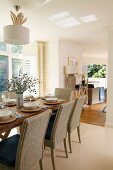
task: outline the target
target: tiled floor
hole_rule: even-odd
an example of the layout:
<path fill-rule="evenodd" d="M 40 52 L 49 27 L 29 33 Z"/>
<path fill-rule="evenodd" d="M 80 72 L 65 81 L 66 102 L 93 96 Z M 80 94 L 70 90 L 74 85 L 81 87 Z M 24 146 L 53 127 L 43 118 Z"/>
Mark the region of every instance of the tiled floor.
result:
<path fill-rule="evenodd" d="M 72 144 L 73 154 L 69 153 L 69 158 L 65 158 L 64 148 L 63 147 L 63 143 L 62 143 L 57 147 L 56 152 L 56 169 L 59 170 L 113 170 L 113 129 L 111 128 L 102 127 L 83 123 L 81 125 L 81 135 L 82 143 L 80 144 L 79 145 L 76 131 L 73 131 L 72 136 Z M 44 152 L 44 158 L 43 160 L 44 170 L 52 170 L 52 167 L 50 155 L 50 150 L 51 149 L 47 148 L 46 149 Z"/>
<path fill-rule="evenodd" d="M 78 140 L 76 130 L 72 132 L 72 148 L 73 152 L 72 154 L 70 153 L 67 155 L 70 157 L 66 158 L 65 159 L 65 154 L 62 142 L 56 149 L 56 170 L 113 170 L 113 128 L 110 128 L 93 125 L 82 123 L 81 124 L 81 136 L 82 144 L 78 143 Z M 46 148 L 44 152 L 44 156 L 43 161 L 44 170 L 53 170 L 52 167 L 51 159 L 50 154 L 50 149 L 48 148 Z M 14 129 L 12 132 L 13 135 L 14 131 Z"/>

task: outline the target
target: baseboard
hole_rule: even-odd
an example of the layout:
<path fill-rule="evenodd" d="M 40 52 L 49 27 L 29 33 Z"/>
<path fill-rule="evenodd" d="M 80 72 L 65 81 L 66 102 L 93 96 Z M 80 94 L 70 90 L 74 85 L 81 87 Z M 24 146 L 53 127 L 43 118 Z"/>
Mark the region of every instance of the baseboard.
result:
<path fill-rule="evenodd" d="M 113 128 L 113 123 L 106 122 L 105 125 L 105 127 L 108 127 Z"/>

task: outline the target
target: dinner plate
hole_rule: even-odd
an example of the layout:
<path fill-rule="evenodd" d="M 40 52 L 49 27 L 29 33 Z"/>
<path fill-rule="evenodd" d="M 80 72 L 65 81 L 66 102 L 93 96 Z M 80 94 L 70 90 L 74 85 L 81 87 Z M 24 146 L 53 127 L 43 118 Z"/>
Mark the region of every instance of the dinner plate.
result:
<path fill-rule="evenodd" d="M 29 103 L 24 103 L 23 107 L 27 109 L 33 110 L 31 109 L 37 108 L 37 104 L 33 102 L 27 102 Z"/>
<path fill-rule="evenodd" d="M 62 102 L 60 101 L 51 102 L 45 101 L 44 104 L 49 105 L 53 105 L 60 104 Z"/>
<path fill-rule="evenodd" d="M 13 114 L 12 111 L 4 110 L 0 110 L 0 120 L 8 120 L 6 119 L 11 118 L 9 117 Z"/>
<path fill-rule="evenodd" d="M 9 123 L 17 119 L 16 115 L 10 115 L 8 119 L 4 120 L 0 120 L 0 124 Z"/>
<path fill-rule="evenodd" d="M 9 106 L 15 106 L 16 104 L 16 102 L 8 102 L 4 105 L 11 107 Z"/>
<path fill-rule="evenodd" d="M 22 107 L 20 110 L 20 111 L 25 112 L 30 112 L 28 113 L 35 112 L 42 110 L 42 108 L 35 107 L 31 109 L 25 108 L 27 107 Z"/>
<path fill-rule="evenodd" d="M 36 101 L 38 99 L 35 97 L 29 99 L 29 97 L 25 97 L 24 100 L 27 101 L 31 101 L 29 100 L 34 101 Z"/>
<path fill-rule="evenodd" d="M 56 102 L 57 100 L 57 98 L 46 98 L 45 101 L 48 102 Z"/>

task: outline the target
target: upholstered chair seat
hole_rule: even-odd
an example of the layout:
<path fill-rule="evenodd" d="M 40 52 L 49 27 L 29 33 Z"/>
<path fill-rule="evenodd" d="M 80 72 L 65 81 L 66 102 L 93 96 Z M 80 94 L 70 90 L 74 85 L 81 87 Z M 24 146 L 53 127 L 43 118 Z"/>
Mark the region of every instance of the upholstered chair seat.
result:
<path fill-rule="evenodd" d="M 66 155 L 67 158 L 68 156 L 66 142 L 67 130 L 67 126 L 68 120 L 74 106 L 75 101 L 69 101 L 71 102 L 67 102 L 63 104 L 61 104 L 56 114 L 54 121 L 51 121 L 50 119 L 48 126 L 45 137 L 45 143 L 44 141 L 45 146 L 50 147 L 51 149 L 51 156 L 53 168 L 54 170 L 56 169 L 55 164 L 55 149 L 58 144 L 62 141 L 64 142 L 64 146 Z"/>
<path fill-rule="evenodd" d="M 69 118 L 67 129 L 68 134 L 68 138 L 69 144 L 70 152 L 72 152 L 71 141 L 71 132 L 75 129 L 77 129 L 79 141 L 81 144 L 80 131 L 80 118 L 83 107 L 86 97 L 86 95 L 85 95 L 83 96 L 82 96 L 78 98 L 75 99 L 75 104 Z"/>
<path fill-rule="evenodd" d="M 4 140 L 0 142 L 0 170 L 37 170 L 39 169 L 43 170 L 42 162 L 43 154 L 43 145 L 45 134 L 50 116 L 51 112 L 51 110 L 48 110 L 38 115 L 33 116 L 25 119 L 23 123 L 21 131 L 21 135 L 15 135 Z M 40 168 L 39 167 L 40 164 Z"/>

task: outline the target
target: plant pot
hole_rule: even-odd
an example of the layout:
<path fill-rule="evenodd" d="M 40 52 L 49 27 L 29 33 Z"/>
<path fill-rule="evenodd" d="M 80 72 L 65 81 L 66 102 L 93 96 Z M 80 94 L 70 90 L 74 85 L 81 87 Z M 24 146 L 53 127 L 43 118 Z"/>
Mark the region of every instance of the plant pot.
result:
<path fill-rule="evenodd" d="M 16 108 L 18 108 L 18 109 L 23 107 L 23 100 L 24 102 L 23 97 L 23 93 L 21 94 L 16 94 Z"/>

